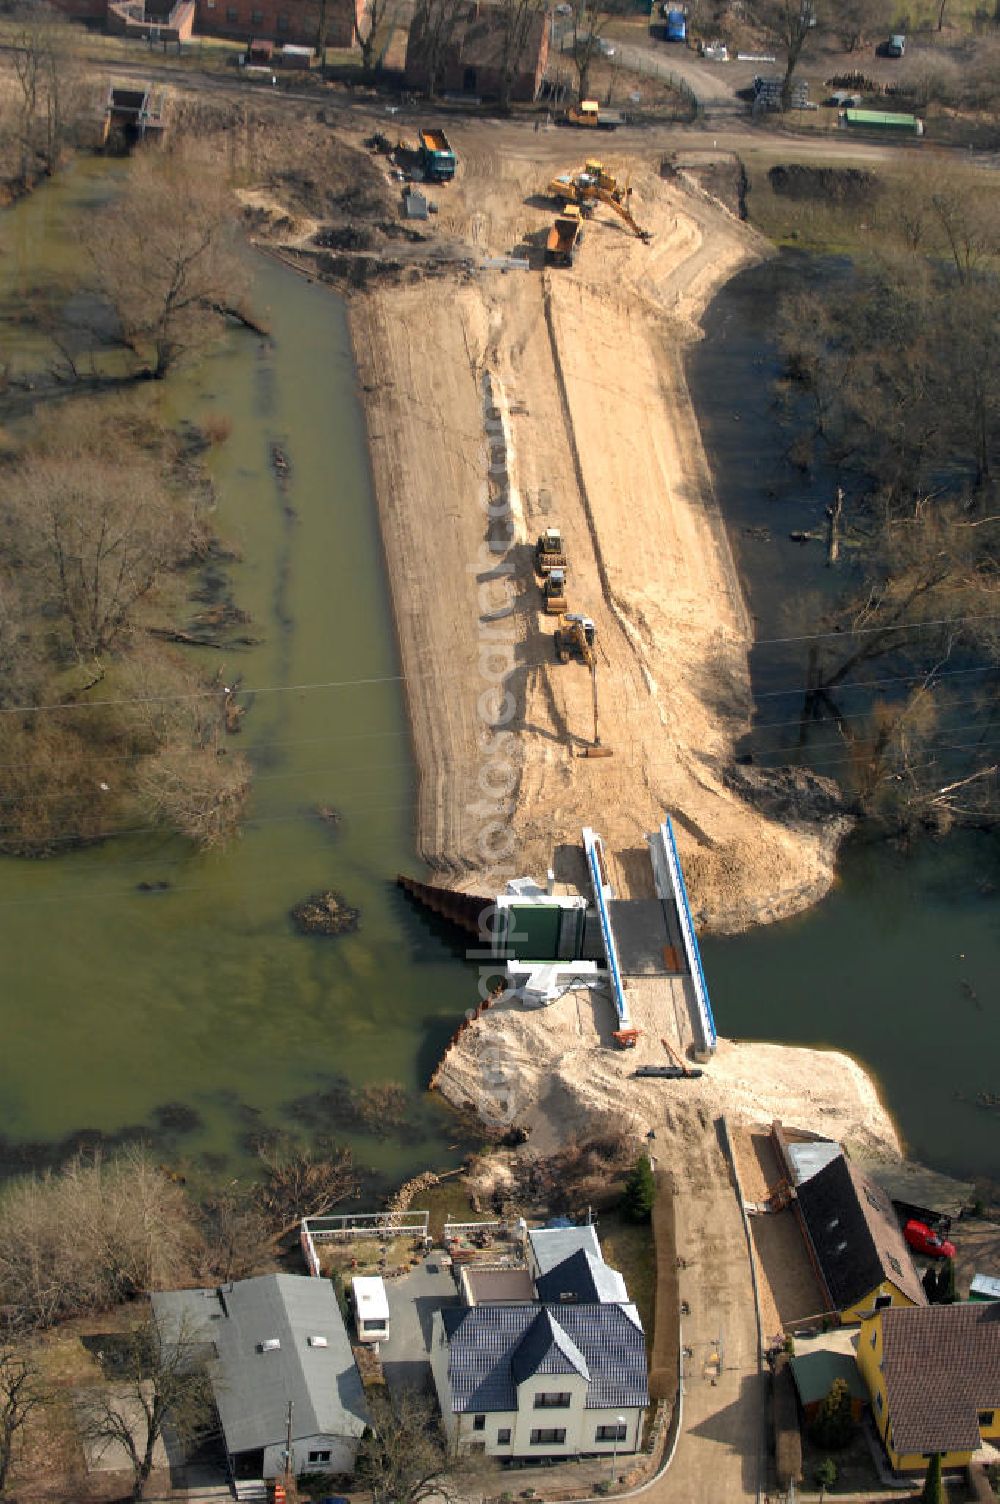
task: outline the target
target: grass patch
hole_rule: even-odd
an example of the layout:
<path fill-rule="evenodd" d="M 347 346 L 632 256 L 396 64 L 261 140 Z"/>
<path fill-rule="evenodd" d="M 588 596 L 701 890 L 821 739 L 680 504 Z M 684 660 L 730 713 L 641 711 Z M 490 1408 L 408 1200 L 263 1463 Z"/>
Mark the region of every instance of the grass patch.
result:
<path fill-rule="evenodd" d="M 651 1224 L 627 1224 L 616 1211 L 601 1214 L 598 1233 L 606 1262 L 624 1276 L 630 1298 L 637 1308 L 644 1329 L 648 1350 L 652 1341 L 654 1327 L 656 1274 L 655 1252 Z"/>
<path fill-rule="evenodd" d="M 472 1209 L 468 1187 L 459 1176 L 438 1183 L 420 1194 L 418 1209 L 427 1209 L 430 1214 L 429 1233 L 435 1245 L 442 1243 L 444 1223 L 449 1220 L 460 1221 L 491 1220 Z"/>

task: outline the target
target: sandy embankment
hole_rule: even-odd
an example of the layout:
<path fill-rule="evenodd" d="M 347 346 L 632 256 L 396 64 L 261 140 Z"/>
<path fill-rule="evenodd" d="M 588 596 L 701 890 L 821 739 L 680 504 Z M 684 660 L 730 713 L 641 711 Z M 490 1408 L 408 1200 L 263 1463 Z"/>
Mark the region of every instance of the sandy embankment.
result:
<path fill-rule="evenodd" d="M 695 909 L 702 923 L 730 931 L 803 908 L 828 889 L 842 823 L 770 818 L 729 787 L 733 744 L 749 723 L 748 621 L 684 377 L 683 352 L 714 289 L 764 248 L 745 227 L 650 164 L 609 161 L 634 184 L 634 212 L 656 237 L 643 246 L 602 206 L 573 270 L 488 271 L 381 287 L 351 301 L 351 322 L 369 424 L 372 460 L 419 773 L 417 840 L 420 854 L 443 880 L 489 893 L 515 872 L 575 879 L 580 827 L 592 823 L 615 854 L 623 892 L 642 865 L 643 836 L 669 812 L 675 821 Z M 582 144 L 567 134 L 531 138 L 531 157 L 460 145 L 460 180 L 439 193 L 439 234 L 465 241 L 480 256 L 540 242 L 552 209 L 526 203 L 557 167 L 572 166 Z M 569 549 L 569 608 L 593 616 L 598 630 L 601 734 L 616 756 L 597 761 L 578 756 L 593 734 L 590 679 L 580 663 L 558 664 L 532 569 L 531 543 L 543 525 L 559 524 Z M 487 375 L 509 411 L 504 459 L 514 505 L 511 545 L 490 554 L 487 502 L 499 498 L 483 383 Z M 488 717 L 499 703 L 508 717 L 499 743 Z M 490 687 L 503 665 L 499 694 Z"/>
<path fill-rule="evenodd" d="M 673 816 L 696 912 L 703 923 L 730 930 L 793 912 L 820 898 L 830 884 L 842 822 L 770 817 L 731 788 L 733 746 L 751 712 L 747 658 L 751 631 L 685 379 L 683 353 L 714 290 L 765 248 L 723 210 L 647 165 L 610 162 L 634 183 L 636 217 L 656 235 L 647 248 L 600 209 L 573 271 L 487 272 L 376 289 L 351 302 L 351 323 L 369 422 L 373 466 L 420 778 L 417 832 L 419 851 L 441 880 L 490 894 L 515 872 L 579 881 L 579 828 L 592 823 L 605 837 L 617 890 L 642 895 L 649 873 L 643 837 L 668 812 Z M 579 992 L 536 1014 L 501 1004 L 468 1028 L 442 1064 L 437 1085 L 456 1105 L 471 1104 L 488 1120 L 527 1123 L 538 1148 L 580 1131 L 597 1113 L 623 1110 L 681 1151 L 722 1110 L 738 1123 L 783 1118 L 886 1153 L 900 1152 L 894 1128 L 865 1072 L 846 1055 L 723 1041 L 700 1082 L 630 1080 L 636 1064 L 663 1060 L 658 1019 L 641 1020 L 639 1049 L 624 1054 L 610 1047 L 611 1005 L 600 996 Z M 556 168 L 571 165 L 579 144 L 543 137 L 526 157 L 465 148 L 460 181 L 438 194 L 440 232 L 470 242 L 477 257 L 539 242 L 552 213 L 524 202 Z M 532 570 L 531 541 L 550 522 L 561 526 L 570 560 L 569 606 L 593 616 L 598 629 L 601 730 L 615 757 L 588 761 L 577 754 L 593 735 L 590 678 L 580 664 L 558 665 Z M 491 651 L 507 636 L 511 655 L 502 686 L 514 706 L 503 748 L 512 786 L 496 788 L 496 733 L 483 718 Z M 510 489 L 514 530 L 509 547 L 491 555 L 488 505 Z M 481 838 L 490 823 L 510 831 L 511 860 L 495 864 Z M 498 441 L 491 401 L 503 407 L 503 483 L 490 475 Z"/>

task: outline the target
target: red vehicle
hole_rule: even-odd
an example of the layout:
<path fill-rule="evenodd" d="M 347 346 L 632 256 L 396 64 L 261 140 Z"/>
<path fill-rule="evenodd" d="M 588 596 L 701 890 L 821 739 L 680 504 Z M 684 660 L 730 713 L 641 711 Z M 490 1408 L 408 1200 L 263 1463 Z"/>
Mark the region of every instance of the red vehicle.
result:
<path fill-rule="evenodd" d="M 909 1247 L 918 1253 L 931 1258 L 955 1258 L 956 1254 L 955 1246 L 950 1240 L 943 1238 L 924 1223 L 915 1219 L 909 1219 L 904 1226 L 904 1237 Z"/>

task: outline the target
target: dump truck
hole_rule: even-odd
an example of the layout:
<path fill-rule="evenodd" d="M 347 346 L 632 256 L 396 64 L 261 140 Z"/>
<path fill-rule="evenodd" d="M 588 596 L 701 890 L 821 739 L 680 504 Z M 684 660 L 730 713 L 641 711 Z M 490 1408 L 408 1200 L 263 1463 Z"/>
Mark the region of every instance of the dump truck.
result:
<path fill-rule="evenodd" d="M 613 130 L 626 123 L 624 115 L 620 112 L 604 108 L 595 100 L 586 100 L 568 110 L 563 120 L 570 125 L 593 129 Z"/>
<path fill-rule="evenodd" d="M 580 208 L 574 205 L 567 205 L 556 218 L 554 224 L 547 237 L 545 256 L 546 262 L 551 265 L 571 267 L 574 263 L 576 252 L 582 240 L 582 217 Z"/>
<path fill-rule="evenodd" d="M 419 133 L 420 163 L 427 178 L 440 183 L 454 179 L 457 165 L 456 155 L 444 131 L 438 128 L 433 129 L 421 129 Z"/>
<path fill-rule="evenodd" d="M 545 613 L 549 615 L 561 615 L 566 612 L 568 603 L 566 597 L 565 570 L 561 568 L 552 568 L 543 580 L 542 589 L 544 608 Z"/>
<path fill-rule="evenodd" d="M 565 571 L 568 565 L 561 534 L 557 528 L 549 527 L 538 537 L 535 550 L 535 565 L 537 572 L 546 577 L 553 569 L 559 568 Z"/>

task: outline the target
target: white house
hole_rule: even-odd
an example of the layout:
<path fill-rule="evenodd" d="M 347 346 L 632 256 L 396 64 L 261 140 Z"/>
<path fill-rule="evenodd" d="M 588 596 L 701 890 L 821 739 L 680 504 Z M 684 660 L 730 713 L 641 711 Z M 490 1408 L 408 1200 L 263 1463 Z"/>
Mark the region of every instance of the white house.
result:
<path fill-rule="evenodd" d="M 624 1303 L 552 1305 L 538 1303 L 446 1308 L 434 1315 L 431 1364 L 446 1431 L 453 1444 L 497 1456 L 536 1458 L 636 1452 L 641 1444 L 643 1415 L 649 1401 L 644 1333 L 634 1305 Z"/>
<path fill-rule="evenodd" d="M 362 1384 L 332 1284 L 328 1280 L 278 1273 L 215 1287 L 153 1294 L 152 1308 L 163 1340 L 197 1344 L 199 1359 L 206 1363 L 233 1476 L 242 1478 L 273 1479 L 284 1473 L 290 1403 L 292 1430 L 292 1472 L 352 1473 L 358 1445 L 369 1420 Z"/>

